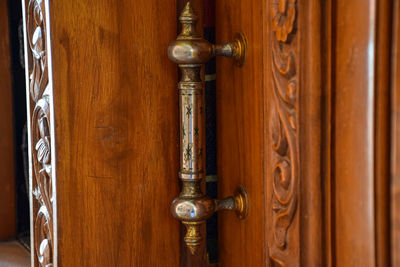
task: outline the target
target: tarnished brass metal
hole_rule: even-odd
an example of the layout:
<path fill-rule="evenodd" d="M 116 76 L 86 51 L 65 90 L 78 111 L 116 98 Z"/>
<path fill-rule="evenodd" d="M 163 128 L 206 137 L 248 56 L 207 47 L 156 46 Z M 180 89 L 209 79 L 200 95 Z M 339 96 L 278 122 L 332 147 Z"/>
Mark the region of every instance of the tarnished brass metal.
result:
<path fill-rule="evenodd" d="M 217 55 L 233 58 L 238 66 L 242 66 L 245 60 L 246 52 L 246 41 L 243 34 L 236 34 L 234 41 L 220 45 L 214 45 L 203 39 L 196 31 L 197 18 L 189 1 L 179 17 L 182 29 L 177 39 L 170 44 L 168 48 L 169 59 L 178 64 L 181 71 L 181 78 L 178 84 L 180 115 L 180 170 L 179 177 L 182 182 L 181 194 L 172 202 L 171 209 L 173 216 L 178 219 L 186 226 L 187 230 L 184 240 L 193 255 L 197 252 L 203 238 L 200 231 L 201 227 L 212 214 L 219 210 L 234 210 L 240 219 L 244 219 L 248 212 L 248 200 L 247 195 L 243 187 L 239 186 L 234 196 L 219 200 L 211 199 L 202 192 L 201 185 L 205 177 L 204 164 L 205 154 L 204 150 L 205 118 L 205 112 L 203 100 L 204 84 L 201 75 L 201 66 L 211 58 Z"/>

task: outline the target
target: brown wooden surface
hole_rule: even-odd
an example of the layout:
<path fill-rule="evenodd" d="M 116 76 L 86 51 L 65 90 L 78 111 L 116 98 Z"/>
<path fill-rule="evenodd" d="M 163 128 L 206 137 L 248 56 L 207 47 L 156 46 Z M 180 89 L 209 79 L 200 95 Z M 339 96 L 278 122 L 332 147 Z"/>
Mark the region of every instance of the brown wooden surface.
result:
<path fill-rule="evenodd" d="M 15 210 L 16 206 L 15 199 L 14 152 L 13 126 L 12 93 L 11 74 L 10 51 L 9 37 L 7 1 L 1 1 L 0 6 L 0 52 L 1 56 L 0 65 L 0 150 L 1 152 L 0 161 L 0 240 L 14 237 L 16 233 L 16 214 Z"/>
<path fill-rule="evenodd" d="M 333 252 L 334 246 L 334 221 L 333 200 L 334 194 L 333 190 L 332 171 L 332 131 L 333 127 L 332 118 L 332 98 L 333 94 L 332 90 L 333 84 L 333 71 L 332 67 L 333 57 L 333 48 L 332 38 L 333 22 L 332 18 L 334 15 L 332 6 L 334 5 L 331 0 L 322 2 L 322 16 L 321 25 L 322 29 L 321 38 L 321 43 L 322 53 L 321 60 L 322 100 L 321 110 L 322 130 L 321 178 L 322 190 L 323 216 L 321 237 L 323 241 L 322 245 L 323 249 L 323 262 L 326 267 L 334 266 L 334 250 Z"/>
<path fill-rule="evenodd" d="M 330 132 L 322 124 L 326 111 L 325 106 L 327 105 L 325 95 L 330 88 L 322 87 L 322 60 L 326 60 L 327 55 L 322 52 L 321 44 L 322 40 L 321 31 L 325 17 L 321 16 L 322 5 L 324 1 L 314 0 L 299 2 L 298 11 L 298 29 L 300 37 L 300 54 L 299 58 L 300 62 L 299 70 L 300 82 L 297 90 L 299 90 L 299 110 L 297 115 L 299 122 L 298 128 L 300 173 L 299 175 L 300 185 L 299 191 L 300 207 L 300 266 L 326 266 L 323 261 L 323 241 L 324 235 L 322 235 L 324 229 L 323 221 L 322 182 L 323 154 L 326 147 L 324 136 Z"/>
<path fill-rule="evenodd" d="M 223 213 L 219 214 L 220 260 L 221 266 L 276 266 L 273 264 L 292 266 L 318 266 L 322 264 L 323 257 L 322 246 L 322 196 L 321 192 L 322 122 L 322 113 L 329 113 L 321 103 L 328 92 L 321 92 L 321 25 L 321 6 L 319 1 L 310 1 L 296 5 L 295 30 L 287 32 L 288 36 L 287 40 L 278 43 L 284 47 L 284 53 L 292 53 L 295 62 L 294 71 L 274 82 L 273 75 L 278 63 L 273 63 L 273 57 L 283 57 L 274 45 L 276 37 L 272 30 L 270 14 L 274 1 L 265 1 L 262 5 L 257 1 L 217 1 L 217 8 L 217 18 L 216 25 L 218 42 L 227 41 L 237 31 L 242 31 L 246 34 L 248 43 L 248 53 L 246 62 L 243 68 L 234 67 L 230 59 L 217 59 L 217 96 L 218 170 L 220 197 L 230 194 L 238 184 L 243 184 L 248 192 L 250 200 L 250 209 L 249 218 L 240 223 L 233 214 Z M 279 249 L 274 243 L 274 231 L 278 231 L 272 218 L 274 211 L 273 189 L 274 175 L 279 158 L 274 150 L 273 138 L 281 134 L 289 141 L 287 154 L 280 160 L 289 160 L 289 168 L 292 176 L 289 181 L 294 187 L 293 195 L 294 211 L 289 223 L 285 247 Z M 282 105 L 276 92 L 286 90 L 286 84 L 295 80 L 296 86 L 293 97 L 294 105 L 291 109 Z M 294 114 L 295 130 L 287 130 L 284 120 L 279 114 Z M 275 119 L 279 120 L 280 127 L 273 123 Z"/>
<path fill-rule="evenodd" d="M 376 2 L 372 0 L 356 0 L 350 1 L 340 0 L 335 3 L 334 55 L 334 96 L 333 163 L 333 176 L 335 197 L 335 249 L 335 266 L 375 266 L 376 258 L 374 196 L 374 123 L 375 57 L 373 48 L 375 44 Z"/>
<path fill-rule="evenodd" d="M 246 220 L 240 222 L 232 212 L 219 212 L 219 266 L 274 266 L 270 251 L 288 266 L 387 266 L 389 257 L 388 212 L 389 168 L 392 172 L 391 205 L 391 254 L 393 267 L 399 265 L 400 233 L 398 170 L 400 156 L 398 147 L 399 67 L 399 0 L 392 9 L 390 1 L 359 0 L 345 1 L 296 1 L 295 29 L 283 44 L 294 54 L 295 72 L 288 74 L 296 83 L 294 114 L 293 143 L 289 143 L 291 168 L 294 168 L 296 207 L 290 220 L 285 248 L 271 251 L 274 229 L 271 218 L 274 208 L 272 186 L 276 164 L 271 136 L 281 134 L 271 118 L 282 111 L 274 99 L 274 84 L 272 78 L 274 49 L 271 28 L 270 1 L 216 1 L 216 34 L 218 43 L 229 41 L 238 30 L 244 32 L 248 42 L 247 60 L 242 68 L 235 67 L 231 59 L 218 58 L 217 63 L 217 113 L 219 197 L 230 196 L 238 185 L 243 185 L 250 196 L 250 213 Z M 120 1 L 100 0 L 76 4 L 64 1 L 52 2 L 51 8 L 55 117 L 59 266 L 204 266 L 202 256 L 192 258 L 180 244 L 179 222 L 173 219 L 169 211 L 170 202 L 178 193 L 178 155 L 177 68 L 166 58 L 166 47 L 176 36 L 176 13 L 185 1 Z M 392 74 L 392 153 L 389 159 L 389 73 Z M 197 12 L 201 19 L 202 1 L 194 1 Z M 391 9 L 395 12 L 393 30 L 389 24 Z M 394 47 L 390 50 L 389 31 L 393 31 Z M 392 73 L 388 66 L 392 51 Z"/>
<path fill-rule="evenodd" d="M 178 266 L 180 254 L 179 247 L 179 222 L 170 215 L 170 203 L 178 193 L 178 124 L 177 69 L 167 58 L 167 48 L 170 41 L 176 39 L 176 1 L 121 1 L 98 0 L 81 2 L 53 1 L 50 6 L 54 85 L 54 101 L 56 152 L 58 231 L 58 266 Z"/>
<path fill-rule="evenodd" d="M 247 36 L 249 45 L 247 61 L 242 69 L 234 68 L 229 60 L 217 59 L 218 150 L 218 164 L 220 196 L 228 195 L 238 183 L 244 183 L 251 199 L 249 219 L 241 224 L 237 223 L 233 215 L 227 214 L 220 215 L 220 261 L 223 266 L 261 265 L 272 264 L 266 257 L 273 258 L 272 252 L 280 256 L 281 263 L 290 266 L 388 266 L 389 262 L 389 148 L 389 95 L 391 36 L 391 10 L 396 10 L 391 1 L 355 1 L 297 1 L 296 31 L 289 33 L 289 39 L 281 41 L 281 47 L 293 53 L 295 62 L 295 76 L 298 87 L 298 107 L 293 111 L 297 118 L 298 127 L 293 133 L 299 146 L 289 144 L 299 157 L 299 186 L 297 190 L 299 205 L 289 228 L 286 253 L 271 249 L 270 237 L 274 230 L 270 220 L 273 196 L 271 167 L 274 163 L 274 156 L 270 156 L 271 146 L 270 134 L 277 130 L 270 123 L 275 110 L 286 112 L 273 99 L 273 86 L 284 87 L 285 82 L 280 78 L 274 84 L 272 79 L 274 64 L 272 55 L 278 50 L 273 45 L 270 24 L 270 5 L 275 1 L 266 2 L 262 5 L 255 1 L 217 1 L 217 39 L 220 43 L 230 38 L 235 31 L 243 30 Z M 392 206 L 392 245 L 396 245 L 397 210 Z M 253 239 L 253 232 L 264 233 L 268 240 L 261 238 Z M 393 112 L 396 116 L 396 86 L 393 91 Z M 396 208 L 397 190 L 395 186 L 392 190 L 393 203 Z M 392 126 L 393 141 L 396 145 L 396 127 Z M 398 24 L 393 25 L 394 37 L 398 36 Z M 258 132 L 263 132 L 266 138 L 259 140 Z M 394 47 L 393 54 L 396 59 L 398 47 Z M 393 77 L 399 77 L 394 67 Z M 394 78 L 393 86 L 397 85 L 398 78 Z M 392 173 L 396 175 L 396 167 L 392 167 Z M 291 154 L 292 167 L 296 164 Z M 264 39 L 258 39 L 259 30 Z M 265 112 L 260 116 L 259 107 Z M 262 191 L 259 183 L 265 183 Z M 247 252 L 249 245 L 253 252 Z M 392 180 L 396 186 L 396 176 Z M 258 214 L 252 214 L 255 208 Z M 396 163 L 395 156 L 392 165 Z"/>
<path fill-rule="evenodd" d="M 375 127 L 374 131 L 375 137 L 374 151 L 375 171 L 374 175 L 375 183 L 375 208 L 376 254 L 376 266 L 390 266 L 390 223 L 389 216 L 390 194 L 390 97 L 391 39 L 392 17 L 392 0 L 381 0 L 377 1 L 376 42 L 376 48 L 375 55 L 376 59 L 375 68 L 376 78 L 375 87 Z"/>
<path fill-rule="evenodd" d="M 393 7 L 393 16 L 392 39 L 393 45 L 391 51 L 392 68 L 391 73 L 392 77 L 391 82 L 391 142 L 391 190 L 390 194 L 391 198 L 391 254 L 391 264 L 395 267 L 400 266 L 400 0 L 395 0 Z"/>
<path fill-rule="evenodd" d="M 264 54 L 264 93 L 265 105 L 264 120 L 265 134 L 264 138 L 265 170 L 265 203 L 266 215 L 265 224 L 268 241 L 267 253 L 269 266 L 300 266 L 301 258 L 301 244 L 300 233 L 302 225 L 301 220 L 304 199 L 300 196 L 300 189 L 303 183 L 301 176 L 301 169 L 305 166 L 300 157 L 301 151 L 301 132 L 305 130 L 300 116 L 303 108 L 302 97 L 304 84 L 301 54 L 302 45 L 301 36 L 306 32 L 303 23 L 302 8 L 295 3 L 281 8 L 276 1 L 268 1 L 264 11 L 265 17 L 264 27 L 265 45 L 269 48 Z"/>
<path fill-rule="evenodd" d="M 31 259 L 29 251 L 18 242 L 16 241 L 12 241 L 10 242 L 4 242 L 0 243 L 0 266 L 3 267 L 27 267 L 31 266 Z"/>
<path fill-rule="evenodd" d="M 217 44 L 231 40 L 236 32 L 242 31 L 246 35 L 248 44 L 248 50 L 246 62 L 242 68 L 234 66 L 232 59 L 217 58 L 217 128 L 218 182 L 219 198 L 232 195 L 238 185 L 243 185 L 247 191 L 250 203 L 250 208 L 248 218 L 241 222 L 233 212 L 219 212 L 218 216 L 219 250 L 219 265 L 224 266 L 263 266 L 266 260 L 265 215 L 264 192 L 264 165 L 262 156 L 264 127 L 263 122 L 263 62 L 262 58 L 263 52 L 262 40 L 263 36 L 262 13 L 260 1 L 250 1 L 233 0 L 229 1 L 216 1 L 216 32 Z"/>

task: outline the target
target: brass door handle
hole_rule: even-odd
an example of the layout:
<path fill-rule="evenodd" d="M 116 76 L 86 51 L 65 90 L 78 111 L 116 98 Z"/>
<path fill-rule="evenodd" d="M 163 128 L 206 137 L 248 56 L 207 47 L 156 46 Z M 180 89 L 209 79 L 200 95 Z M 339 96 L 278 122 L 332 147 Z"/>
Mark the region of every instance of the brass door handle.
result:
<path fill-rule="evenodd" d="M 236 64 L 240 66 L 244 63 L 246 50 L 246 42 L 243 34 L 237 34 L 234 41 L 220 45 L 211 44 L 200 36 L 196 31 L 197 18 L 189 1 L 179 17 L 182 28 L 181 32 L 175 41 L 168 46 L 168 56 L 173 62 L 177 63 L 181 71 L 181 77 L 178 85 L 179 95 L 180 125 L 180 170 L 179 177 L 182 183 L 181 194 L 171 203 L 171 211 L 174 217 L 180 220 L 188 228 L 184 239 L 192 254 L 196 254 L 202 239 L 200 227 L 215 212 L 219 210 L 234 210 L 240 219 L 244 219 L 248 212 L 248 200 L 246 192 L 243 187 L 239 186 L 234 196 L 219 200 L 211 199 L 202 192 L 201 185 L 205 177 L 204 166 L 205 155 L 204 150 L 204 131 L 205 133 L 203 94 L 204 90 L 204 83 L 201 77 L 201 66 L 214 56 L 219 55 L 234 58 Z"/>

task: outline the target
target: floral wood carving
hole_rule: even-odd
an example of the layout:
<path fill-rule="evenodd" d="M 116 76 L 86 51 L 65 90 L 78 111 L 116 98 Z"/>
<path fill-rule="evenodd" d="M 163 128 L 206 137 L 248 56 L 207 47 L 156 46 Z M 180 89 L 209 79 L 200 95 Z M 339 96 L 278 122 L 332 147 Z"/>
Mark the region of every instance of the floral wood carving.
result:
<path fill-rule="evenodd" d="M 289 34 L 291 34 L 293 30 L 296 16 L 296 0 L 274 0 L 271 4 L 270 10 L 270 14 L 272 22 L 272 30 L 275 34 L 277 41 L 286 42 Z"/>
<path fill-rule="evenodd" d="M 290 254 L 288 240 L 296 240 L 298 237 L 289 238 L 290 232 L 289 230 L 296 215 L 298 203 L 299 178 L 298 129 L 298 100 L 299 96 L 298 79 L 298 69 L 296 63 L 298 57 L 297 42 L 297 36 L 295 28 L 296 14 L 296 0 L 270 0 L 271 35 L 271 48 L 272 46 L 271 64 L 273 85 L 272 87 L 273 103 L 271 113 L 271 136 L 273 148 L 272 157 L 273 162 L 272 177 L 272 214 L 271 218 L 273 238 L 269 245 L 269 255 L 274 266 L 286 266 L 291 265 Z"/>
<path fill-rule="evenodd" d="M 28 64 L 30 104 L 31 134 L 30 138 L 31 148 L 32 173 L 31 182 L 32 189 L 33 227 L 33 247 L 31 252 L 35 254 L 35 258 L 34 266 L 48 267 L 52 267 L 54 262 L 54 240 L 53 209 L 55 202 L 53 191 L 54 178 L 52 175 L 52 166 L 51 162 L 52 154 L 51 147 L 50 114 L 50 97 L 52 97 L 52 89 L 49 84 L 47 31 L 46 22 L 47 11 L 44 0 L 27 0 L 26 19 L 26 29 L 28 48 Z"/>

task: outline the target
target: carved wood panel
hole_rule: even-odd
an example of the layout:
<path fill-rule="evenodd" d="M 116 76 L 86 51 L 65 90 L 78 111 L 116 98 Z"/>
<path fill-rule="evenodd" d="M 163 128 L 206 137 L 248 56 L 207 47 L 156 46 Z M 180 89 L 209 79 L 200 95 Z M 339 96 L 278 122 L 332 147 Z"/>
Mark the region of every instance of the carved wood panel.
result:
<path fill-rule="evenodd" d="M 25 62 L 28 67 L 26 71 L 27 95 L 29 135 L 30 173 L 31 222 L 31 248 L 32 258 L 34 266 L 48 267 L 56 266 L 55 261 L 56 236 L 55 227 L 55 207 L 56 203 L 55 192 L 55 181 L 53 157 L 54 155 L 54 146 L 52 142 L 54 129 L 52 129 L 52 85 L 51 81 L 49 29 L 48 6 L 48 2 L 41 0 L 25 0 L 24 13 L 25 35 L 25 53 L 26 57 Z"/>
<path fill-rule="evenodd" d="M 270 37 L 271 53 L 270 58 L 272 82 L 270 113 L 270 135 L 272 146 L 270 158 L 272 163 L 268 168 L 270 179 L 268 185 L 272 187 L 269 218 L 271 227 L 271 231 L 269 239 L 269 256 L 274 266 L 292 266 L 291 259 L 298 263 L 298 244 L 292 244 L 299 241 L 298 221 L 299 163 L 299 89 L 299 72 L 298 63 L 299 59 L 298 34 L 296 28 L 296 19 L 297 13 L 296 0 L 271 0 L 269 8 L 270 16 Z"/>

